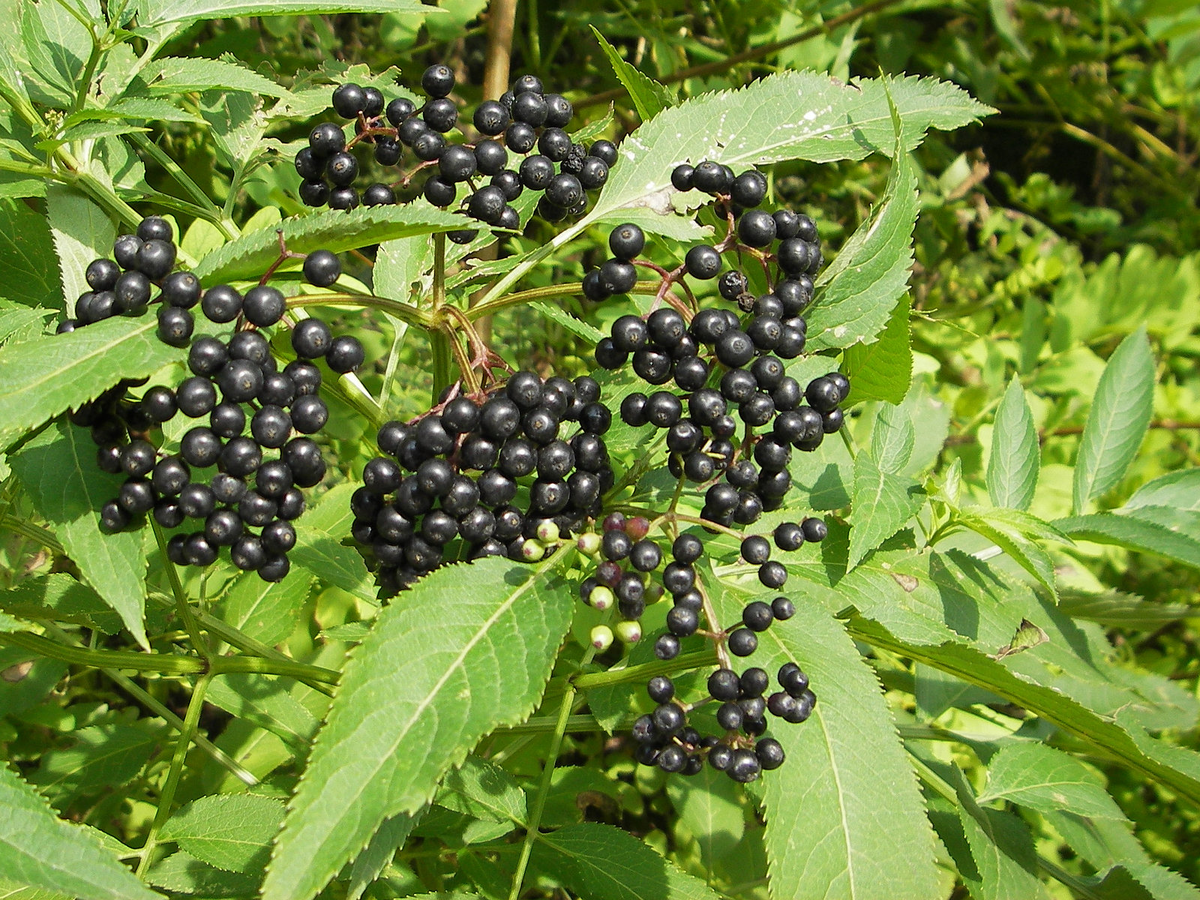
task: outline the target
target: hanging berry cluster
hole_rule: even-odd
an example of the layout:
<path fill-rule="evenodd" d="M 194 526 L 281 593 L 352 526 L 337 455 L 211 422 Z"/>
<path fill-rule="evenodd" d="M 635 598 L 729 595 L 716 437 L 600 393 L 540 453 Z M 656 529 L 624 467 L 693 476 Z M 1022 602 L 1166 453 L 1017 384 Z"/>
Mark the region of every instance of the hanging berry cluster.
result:
<path fill-rule="evenodd" d="M 326 465 L 314 436 L 327 423 L 329 412 L 318 392 L 322 381 L 319 359 L 338 375 L 356 371 L 365 359 L 361 343 L 352 336 L 334 337 L 327 323 L 315 318 L 302 319 L 291 331 L 291 345 L 297 356 L 280 371 L 264 330 L 279 326 L 287 309 L 284 293 L 264 282 L 242 291 L 227 283 L 204 287 L 193 272 L 173 271 L 177 253 L 169 223 L 155 215 L 141 221 L 136 234 L 117 237 L 112 258 L 90 262 L 84 275 L 91 290 L 77 298 L 75 316 L 58 326 L 63 334 L 116 315 L 140 316 L 157 304 L 158 338 L 171 346 L 186 347 L 189 374 L 173 388 L 155 384 L 134 400 L 128 390 L 141 385 L 124 382 L 71 414 L 73 423 L 90 428 L 101 470 L 126 476 L 117 497 L 102 505 L 101 526 L 110 533 L 138 526 L 147 513 L 164 529 L 182 529 L 167 540 L 167 555 L 177 565 L 207 566 L 215 562 L 222 547 L 228 547 L 234 565 L 274 583 L 289 572 L 288 552 L 297 542 L 293 523 L 307 505 L 301 489 L 315 486 L 325 477 Z M 309 283 L 328 287 L 342 271 L 336 255 L 321 249 L 306 256 L 303 270 Z M 208 419 L 183 431 L 177 452 L 167 452 L 160 428 L 180 414 L 189 419 Z M 215 332 L 195 335 L 197 305 L 203 317 L 201 328 Z"/>
<path fill-rule="evenodd" d="M 515 231 L 522 223 L 517 209 L 510 205 L 527 190 L 540 195 L 536 213 L 551 223 L 586 213 L 589 192 L 602 188 L 617 157 L 615 145 L 602 139 L 586 147 L 573 141 L 566 129 L 573 117 L 573 105 L 560 94 L 546 92 L 541 79 L 530 75 L 518 77 L 500 99 L 481 102 L 471 118 L 477 138 L 473 143 L 453 143 L 445 136 L 459 127 L 459 108 L 449 96 L 455 85 L 453 72 L 445 64 L 428 67 L 420 81 L 428 99 L 420 108 L 404 96 L 387 102 L 379 90 L 348 82 L 334 89 L 332 100 L 336 114 L 355 123 L 355 134 L 348 142 L 340 124 L 323 122 L 310 133 L 309 145 L 297 153 L 294 166 L 301 177 L 300 196 L 305 204 L 339 209 L 392 204 L 418 195 L 415 178 L 424 177 L 418 192 L 436 207 L 449 208 L 459 202 L 459 185 L 468 187 L 461 208 L 468 216 L 492 227 Z M 392 182 L 374 181 L 359 194 L 355 184 L 361 165 L 352 150 L 357 146 L 372 146 L 374 161 L 383 169 L 396 169 L 400 177 Z M 448 234 L 452 242 L 467 243 L 475 238 L 474 229 L 462 229 Z"/>

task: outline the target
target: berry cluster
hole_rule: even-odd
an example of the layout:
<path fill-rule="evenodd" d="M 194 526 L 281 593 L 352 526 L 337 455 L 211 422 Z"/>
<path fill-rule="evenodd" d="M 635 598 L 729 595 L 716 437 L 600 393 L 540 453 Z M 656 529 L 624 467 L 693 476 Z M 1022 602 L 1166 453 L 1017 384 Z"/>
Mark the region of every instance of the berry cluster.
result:
<path fill-rule="evenodd" d="M 310 134 L 309 146 L 298 151 L 294 162 L 301 179 L 300 196 L 304 204 L 342 209 L 395 203 L 419 172 L 428 172 L 420 192 L 433 205 L 447 209 L 459 199 L 459 184 L 469 188 L 461 206 L 467 215 L 489 226 L 510 230 L 520 228 L 519 212 L 511 205 L 525 190 L 541 193 L 537 213 L 551 222 L 586 213 L 589 192 L 603 187 L 618 156 L 614 144 L 599 140 L 588 147 L 575 143 L 565 129 L 574 115 L 571 103 L 558 93 L 546 93 L 539 77 L 521 75 L 498 101 L 483 101 L 476 109 L 471 120 L 478 138 L 474 143 L 453 143 L 445 136 L 459 126 L 459 110 L 449 95 L 454 87 L 454 73 L 445 65 L 433 65 L 426 70 L 420 81 L 428 99 L 420 108 L 403 96 L 387 102 L 377 89 L 346 82 L 333 90 L 333 108 L 340 117 L 355 121 L 356 134 L 347 142 L 341 126 L 333 122 L 320 123 Z M 385 168 L 398 168 L 403 176 L 393 183 L 373 182 L 359 195 L 354 185 L 360 166 L 351 149 L 358 144 L 373 146 L 375 162 Z M 475 230 L 465 229 L 449 233 L 451 240 L 465 244 L 474 238 Z M 511 155 L 523 157 L 518 164 Z"/>
<path fill-rule="evenodd" d="M 173 563 L 205 566 L 215 562 L 221 547 L 229 547 L 232 563 L 269 581 L 280 581 L 290 569 L 287 554 L 297 540 L 292 523 L 306 508 L 301 489 L 319 484 L 327 470 L 319 447 L 311 437 L 325 425 L 329 411 L 317 392 L 323 379 L 316 362 L 322 358 L 334 373 L 351 373 L 364 362 L 364 350 L 356 338 L 333 336 L 326 322 L 305 318 L 290 333 L 296 357 L 280 372 L 263 329 L 280 324 L 287 304 L 282 291 L 262 283 L 242 292 L 227 283 L 204 288 L 194 273 L 172 270 L 176 254 L 168 222 L 155 216 L 141 222 L 136 235 L 119 236 L 114 246 L 114 259 L 96 259 L 85 270 L 90 290 L 76 301 L 76 318 L 66 320 L 59 332 L 74 330 L 118 313 L 138 316 L 158 301 L 158 337 L 172 346 L 188 347 L 188 375 L 175 388 L 153 385 L 136 402 L 126 396 L 133 384 L 126 381 L 72 413 L 72 422 L 91 429 L 101 470 L 127 476 L 116 498 L 101 507 L 101 526 L 110 533 L 134 526 L 149 512 L 162 528 L 175 529 L 194 519 L 202 528 L 170 537 L 166 548 Z M 340 262 L 329 250 L 308 254 L 303 267 L 309 283 L 328 287 L 340 276 Z M 178 415 L 209 422 L 186 429 L 174 454 L 152 443 L 153 431 Z M 197 305 L 209 324 L 234 326 L 225 336 L 203 334 L 193 338 Z"/>
<path fill-rule="evenodd" d="M 378 431 L 378 448 L 385 454 L 366 463 L 362 486 L 352 495 L 353 535 L 376 559 L 382 594 L 390 595 L 448 559 L 506 555 L 514 560 L 535 561 L 543 556 L 547 546 L 579 529 L 587 519 L 599 515 L 601 494 L 613 486 L 613 474 L 602 436 L 611 425 L 611 413 L 600 401 L 599 383 L 584 375 L 573 382 L 557 376 L 544 381 L 532 372 L 519 372 L 484 397 L 454 396 L 412 423 L 389 422 Z M 563 433 L 566 423 L 578 423 L 577 433 L 569 437 Z"/>

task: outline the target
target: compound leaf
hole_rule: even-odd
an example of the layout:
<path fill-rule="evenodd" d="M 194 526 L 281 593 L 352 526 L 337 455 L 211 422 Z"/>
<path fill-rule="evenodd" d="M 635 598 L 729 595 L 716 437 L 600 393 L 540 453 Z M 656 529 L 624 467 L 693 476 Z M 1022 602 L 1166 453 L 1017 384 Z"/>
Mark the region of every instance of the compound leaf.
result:
<path fill-rule="evenodd" d="M 44 799 L 5 766 L 0 766 L 0 807 L 5 811 L 0 823 L 0 869 L 8 882 L 38 890 L 90 900 L 152 900 L 161 896 L 143 885 L 133 874 L 102 848 L 98 842 L 81 827 L 59 820 Z"/>
<path fill-rule="evenodd" d="M 1033 516 L 1015 509 L 1000 507 L 993 509 L 974 507 L 962 510 L 958 518 L 959 523 L 992 541 L 1051 592 L 1052 596 L 1057 596 L 1053 561 L 1050 556 L 1039 544 L 1038 540 L 1064 540 L 1066 536 L 1056 529 Z"/>
<path fill-rule="evenodd" d="M 979 804 L 1001 799 L 1047 813 L 1067 808 L 1076 815 L 1124 820 L 1124 814 L 1105 790 L 1098 777 L 1080 762 L 1064 752 L 1039 743 L 1019 743 L 1004 746 L 989 762 L 987 789 L 978 799 Z"/>
<path fill-rule="evenodd" d="M 642 121 L 648 121 L 665 109 L 676 105 L 678 98 L 668 87 L 652 79 L 633 65 L 622 58 L 618 50 L 610 44 L 594 26 L 589 26 L 597 39 L 616 76 L 628 93 Z"/>
<path fill-rule="evenodd" d="M 140 644 L 147 646 L 143 620 L 145 592 L 144 581 L 146 562 L 141 531 L 130 531 L 107 535 L 99 532 L 98 511 L 104 502 L 117 495 L 121 479 L 96 470 L 94 445 L 84 430 L 61 422 L 30 441 L 10 462 L 38 510 L 51 524 L 57 536 L 86 579 L 116 612 Z"/>
<path fill-rule="evenodd" d="M 615 827 L 596 823 L 583 823 L 569 826 L 539 837 L 532 858 L 537 867 L 553 875 L 578 894 L 593 900 L 716 900 L 718 895 L 698 879 L 685 873 L 638 838 Z"/>
<path fill-rule="evenodd" d="M 4 272 L 4 297 L 30 307 L 60 307 L 61 288 L 58 277 L 58 269 L 51 232 L 45 216 L 36 214 L 23 204 L 9 200 L 0 200 L 0 272 Z"/>
<path fill-rule="evenodd" d="M 1100 379 L 1082 436 L 1074 473 L 1073 513 L 1082 513 L 1089 501 L 1113 488 L 1121 479 L 1137 451 L 1148 428 L 1153 406 L 1154 364 L 1144 325 L 1124 339 L 1111 356 Z"/>
<path fill-rule="evenodd" d="M 907 760 L 879 682 L 843 628 L 818 602 L 798 604 L 795 616 L 762 634 L 754 663 L 773 673 L 786 661 L 796 661 L 808 675 L 819 699 L 811 718 L 802 725 L 772 729 L 789 757 L 784 766 L 762 778 L 767 827 L 765 841 L 772 884 L 787 885 L 791 897 L 817 896 L 855 900 L 921 900 L 937 893 L 933 836 L 913 771 Z M 722 621 L 737 613 L 747 598 L 720 582 L 712 592 Z M 888 784 L 887 792 L 877 790 L 880 783 Z"/>
<path fill-rule="evenodd" d="M 1200 540 L 1188 534 L 1181 533 L 1147 518 L 1154 510 L 1172 511 L 1168 507 L 1138 507 L 1137 515 L 1127 514 L 1099 513 L 1056 520 L 1053 524 L 1070 537 L 1097 543 L 1117 545 L 1132 550 L 1154 554 L 1200 569 Z"/>
<path fill-rule="evenodd" d="M 875 342 L 867 344 L 856 344 L 846 349 L 841 367 L 851 382 L 851 391 L 846 403 L 851 404 L 873 400 L 882 400 L 896 405 L 902 402 L 911 384 L 913 361 L 909 330 L 911 300 L 906 294 L 894 308 L 883 331 Z"/>
<path fill-rule="evenodd" d="M 0 352 L 0 448 L 7 447 L 27 432 L 70 408 L 75 408 L 123 380 L 148 376 L 180 356 L 180 351 L 161 342 L 155 336 L 156 321 L 152 316 L 137 324 L 119 316 L 70 332 L 7 345 Z"/>
<path fill-rule="evenodd" d="M 47 217 L 51 229 L 58 262 L 67 312 L 73 315 L 76 298 L 89 289 L 84 276 L 87 265 L 98 257 L 110 255 L 116 234 L 115 226 L 101 207 L 77 189 L 57 184 L 48 185 L 46 197 Z"/>
<path fill-rule="evenodd" d="M 993 504 L 998 507 L 1008 507 L 1019 510 L 1027 510 L 1032 501 L 1038 478 L 1040 461 L 1038 441 L 1032 417 L 1019 378 L 1014 375 L 996 412 L 986 478 L 989 495 Z"/>
<path fill-rule="evenodd" d="M 346 211 L 333 210 L 286 220 L 280 225 L 289 251 L 304 253 L 323 248 L 336 253 L 370 244 L 421 234 L 452 230 L 462 226 L 462 218 L 432 207 L 378 206 Z M 265 229 L 244 235 L 205 257 L 195 268 L 195 274 L 208 284 L 239 278 L 256 277 L 279 256 L 278 236 L 274 229 Z"/>
<path fill-rule="evenodd" d="M 431 798 L 443 773 L 460 762 L 479 739 L 500 724 L 516 723 L 528 715 L 541 695 L 573 610 L 571 591 L 549 572 L 554 562 L 522 567 L 493 557 L 476 563 L 447 566 L 426 577 L 382 610 L 372 631 L 353 652 L 324 726 L 315 742 L 308 767 L 293 797 L 263 887 L 263 900 L 309 900 L 349 861 L 354 858 L 388 817 L 416 811 Z"/>

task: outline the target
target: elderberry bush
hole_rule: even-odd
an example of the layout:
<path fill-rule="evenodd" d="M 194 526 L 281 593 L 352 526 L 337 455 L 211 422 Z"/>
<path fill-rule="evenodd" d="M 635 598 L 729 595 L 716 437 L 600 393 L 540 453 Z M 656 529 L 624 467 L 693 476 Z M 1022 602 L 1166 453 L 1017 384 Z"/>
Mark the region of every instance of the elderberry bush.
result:
<path fill-rule="evenodd" d="M 573 140 L 567 130 L 575 111 L 564 95 L 546 91 L 540 77 L 522 74 L 498 100 L 485 100 L 475 108 L 468 125 L 460 122 L 459 108 L 450 96 L 455 84 L 452 70 L 438 63 L 425 70 L 420 82 L 427 99 L 420 107 L 404 96 L 388 100 L 377 89 L 347 82 L 334 89 L 331 102 L 337 115 L 354 123 L 354 135 L 348 140 L 337 122 L 324 122 L 313 128 L 307 145 L 293 159 L 302 181 L 298 192 L 304 204 L 338 209 L 395 204 L 421 196 L 438 208 L 453 208 L 489 227 L 511 231 L 521 228 L 522 217 L 513 203 L 525 194 L 537 196 L 536 213 L 550 223 L 582 216 L 588 210 L 589 196 L 603 187 L 617 158 L 616 146 L 602 139 L 586 146 Z M 375 180 L 359 191 L 360 171 L 371 167 L 368 158 L 355 156 L 355 147 L 371 148 L 370 159 L 385 180 Z M 450 240 L 467 244 L 476 237 L 476 229 L 466 228 L 449 232 Z"/>
<path fill-rule="evenodd" d="M 297 541 L 293 523 L 306 509 L 303 489 L 315 487 L 326 476 L 326 464 L 316 437 L 329 419 L 329 411 L 319 392 L 323 380 L 318 360 L 338 375 L 356 371 L 364 361 L 364 348 L 353 335 L 334 336 L 325 321 L 306 317 L 291 324 L 290 344 L 295 357 L 281 367 L 269 339 L 269 332 L 282 326 L 287 305 L 284 293 L 264 281 L 241 290 L 229 284 L 204 285 L 192 272 L 174 270 L 177 252 L 168 221 L 151 215 L 139 224 L 136 233 L 117 237 L 112 257 L 92 260 L 84 274 L 91 289 L 77 299 L 74 318 L 65 319 L 57 330 L 63 334 L 119 314 L 135 320 L 156 306 L 158 340 L 187 350 L 187 375 L 173 387 L 156 383 L 135 396 L 130 392 L 146 383 L 124 381 L 72 412 L 71 420 L 88 429 L 97 447 L 97 464 L 102 471 L 126 476 L 118 494 L 100 509 L 100 525 L 108 533 L 137 528 L 149 514 L 158 526 L 173 533 L 166 544 L 168 558 L 176 565 L 209 566 L 225 547 L 233 564 L 270 582 L 282 581 L 290 569 L 288 554 Z M 328 287 L 341 275 L 340 261 L 330 251 L 316 250 L 304 259 L 304 275 L 309 284 Z M 196 421 L 181 432 L 177 449 L 169 451 L 162 429 L 178 417 Z"/>

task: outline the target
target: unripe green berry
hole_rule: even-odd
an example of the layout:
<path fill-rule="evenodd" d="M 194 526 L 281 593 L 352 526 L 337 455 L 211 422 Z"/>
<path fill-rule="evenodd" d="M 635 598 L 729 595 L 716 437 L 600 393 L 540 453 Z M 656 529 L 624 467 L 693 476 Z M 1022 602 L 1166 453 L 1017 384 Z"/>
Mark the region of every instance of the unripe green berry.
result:
<path fill-rule="evenodd" d="M 546 547 L 538 541 L 530 539 L 525 541 L 522 547 L 521 553 L 524 560 L 528 562 L 535 562 L 541 560 L 545 555 L 546 551 Z"/>
<path fill-rule="evenodd" d="M 580 535 L 577 540 L 577 549 L 582 553 L 589 556 L 593 556 L 599 552 L 601 544 L 601 536 L 593 532 L 589 532 Z"/>
<path fill-rule="evenodd" d="M 605 625 L 597 625 L 591 630 L 590 637 L 591 644 L 596 651 L 603 652 L 607 650 L 612 644 L 614 640 L 614 634 L 612 629 Z"/>
<path fill-rule="evenodd" d="M 616 636 L 623 642 L 629 644 L 638 642 L 642 637 L 642 629 L 640 623 L 634 620 L 628 620 L 617 623 L 615 630 Z"/>
<path fill-rule="evenodd" d="M 588 604 L 599 610 L 603 611 L 611 608 L 615 601 L 615 597 L 611 589 L 604 585 L 598 585 L 591 593 L 588 598 Z"/>

